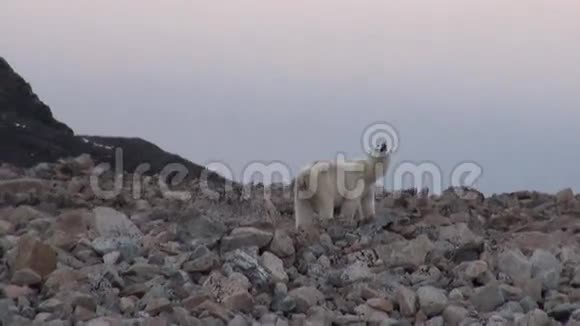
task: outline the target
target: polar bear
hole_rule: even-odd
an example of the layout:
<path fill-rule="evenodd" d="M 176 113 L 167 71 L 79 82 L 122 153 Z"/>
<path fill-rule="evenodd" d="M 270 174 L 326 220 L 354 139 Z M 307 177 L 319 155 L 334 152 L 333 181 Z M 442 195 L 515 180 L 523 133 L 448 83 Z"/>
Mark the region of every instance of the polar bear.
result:
<path fill-rule="evenodd" d="M 328 160 L 312 162 L 299 173 L 295 179 L 294 186 L 294 199 L 295 225 L 297 229 L 307 227 L 313 223 L 314 216 L 317 214 L 320 219 L 334 219 L 334 208 L 340 208 L 340 215 L 345 219 L 354 220 L 357 215 L 360 222 L 375 217 L 375 184 L 377 180 L 385 175 L 390 163 L 390 153 L 385 142 L 381 142 L 363 159 L 347 161 L 336 161 Z"/>

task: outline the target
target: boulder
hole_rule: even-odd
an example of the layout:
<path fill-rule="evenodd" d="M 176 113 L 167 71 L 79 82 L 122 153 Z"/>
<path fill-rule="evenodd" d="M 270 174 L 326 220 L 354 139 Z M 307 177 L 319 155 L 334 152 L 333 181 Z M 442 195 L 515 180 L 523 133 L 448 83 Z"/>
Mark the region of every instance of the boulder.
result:
<path fill-rule="evenodd" d="M 29 269 L 37 274 L 44 279 L 57 268 L 57 255 L 54 249 L 50 246 L 31 236 L 25 235 L 20 238 L 16 244 L 14 260 L 11 268 L 16 272 L 23 269 Z"/>

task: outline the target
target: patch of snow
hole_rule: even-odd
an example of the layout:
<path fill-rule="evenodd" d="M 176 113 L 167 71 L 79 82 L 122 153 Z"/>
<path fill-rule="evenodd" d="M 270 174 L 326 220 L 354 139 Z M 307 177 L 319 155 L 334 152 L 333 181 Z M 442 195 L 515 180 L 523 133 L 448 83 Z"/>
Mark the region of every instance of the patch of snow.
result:
<path fill-rule="evenodd" d="M 113 146 L 105 145 L 93 142 L 93 145 L 97 147 L 106 148 L 104 149 L 112 150 L 114 147 Z"/>
<path fill-rule="evenodd" d="M 84 137 L 82 137 L 83 142 L 89 144 L 89 143 L 96 147 L 104 148 L 110 150 L 114 149 L 114 147 L 113 146 L 105 145 L 95 142 L 92 142 L 88 139 Z"/>

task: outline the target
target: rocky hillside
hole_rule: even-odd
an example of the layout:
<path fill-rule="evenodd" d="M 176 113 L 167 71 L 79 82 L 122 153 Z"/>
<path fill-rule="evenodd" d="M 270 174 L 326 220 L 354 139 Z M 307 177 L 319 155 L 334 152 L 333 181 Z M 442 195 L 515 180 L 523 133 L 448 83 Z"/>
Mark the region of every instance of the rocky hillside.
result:
<path fill-rule="evenodd" d="M 168 153 L 151 143 L 139 138 L 105 137 L 78 135 L 67 125 L 55 119 L 49 107 L 40 100 L 31 87 L 21 76 L 16 73 L 4 59 L 0 57 L 0 161 L 23 167 L 30 167 L 41 162 L 53 163 L 62 158 L 75 157 L 85 153 L 90 154 L 96 163 L 115 163 L 115 149 L 119 148 L 123 149 L 123 159 L 124 169 L 128 171 L 134 171 L 140 164 L 149 163 L 151 167 L 147 174 L 158 172 L 170 163 L 178 163 L 184 165 L 189 171 L 189 177 L 196 178 L 204 171 L 202 167 L 174 154 Z M 224 181 L 217 175 L 210 172 L 210 179 L 217 182 Z"/>
<path fill-rule="evenodd" d="M 4 165 L 0 170 L 0 244 L 2 264 L 0 270 L 0 320 L 2 325 L 391 325 L 580 325 L 580 249 L 577 232 L 580 228 L 580 198 L 567 189 L 554 196 L 526 191 L 487 197 L 469 188 L 460 196 L 452 188 L 439 197 L 408 191 L 398 194 L 384 194 L 377 198 L 377 218 L 363 226 L 339 220 L 315 226 L 310 232 L 295 232 L 292 219 L 282 214 L 258 187 L 247 197 L 239 189 L 216 195 L 205 192 L 199 183 L 187 189 L 192 199 L 183 200 L 160 191 L 155 176 L 145 178 L 141 192 L 135 193 L 129 181 L 118 195 L 103 199 L 94 193 L 89 176 L 94 162 L 86 155 L 49 165 L 42 164 L 26 169 Z M 288 204 L 289 198 L 276 197 L 274 201 Z"/>

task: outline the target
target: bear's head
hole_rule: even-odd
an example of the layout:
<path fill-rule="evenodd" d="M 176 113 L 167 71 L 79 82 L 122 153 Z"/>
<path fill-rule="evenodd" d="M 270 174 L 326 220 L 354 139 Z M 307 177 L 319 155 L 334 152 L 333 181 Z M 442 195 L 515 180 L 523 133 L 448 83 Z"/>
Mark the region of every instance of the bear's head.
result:
<path fill-rule="evenodd" d="M 386 174 L 390 164 L 391 159 L 390 155 L 391 151 L 385 141 L 381 141 L 376 144 L 369 154 L 366 163 L 368 167 L 370 167 L 367 171 L 367 178 L 372 180 L 376 180 L 380 178 Z"/>
<path fill-rule="evenodd" d="M 390 152 L 388 148 L 387 143 L 386 141 L 381 141 L 377 143 L 370 154 L 374 157 L 377 158 L 383 158 L 387 156 Z"/>

